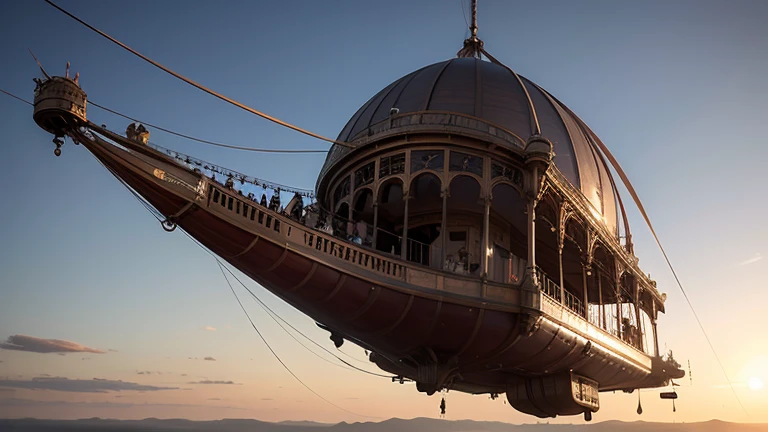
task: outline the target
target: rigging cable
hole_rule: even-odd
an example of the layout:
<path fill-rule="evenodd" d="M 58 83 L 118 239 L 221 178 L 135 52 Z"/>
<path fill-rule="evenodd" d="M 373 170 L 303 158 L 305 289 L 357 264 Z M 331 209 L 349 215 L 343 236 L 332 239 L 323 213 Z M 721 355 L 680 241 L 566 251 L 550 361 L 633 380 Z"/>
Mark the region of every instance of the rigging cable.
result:
<path fill-rule="evenodd" d="M 377 377 L 392 378 L 392 375 L 386 375 L 368 371 L 351 364 L 304 334 L 277 314 L 268 306 L 250 289 L 226 266 L 224 267 L 234 279 L 238 281 L 243 288 L 247 290 L 250 294 L 267 313 L 274 315 L 296 332 L 320 348 L 348 366 L 354 369 Z M 290 335 L 290 333 L 273 316 L 273 320 Z M 214 257 L 220 265 L 221 263 L 218 257 Z M 310 352 L 314 352 L 305 346 Z"/>
<path fill-rule="evenodd" d="M 142 121 L 113 110 L 89 100 L 88 103 L 103 110 L 127 119 L 135 122 L 142 123 L 148 126 L 179 137 L 205 144 L 207 144 L 218 147 L 222 147 L 230 149 L 256 152 L 263 153 L 328 153 L 328 150 L 296 150 L 270 149 L 238 146 L 229 144 L 225 144 L 214 141 L 205 140 L 201 138 L 198 138 L 158 126 L 148 122 Z"/>
<path fill-rule="evenodd" d="M 353 146 L 345 142 L 328 138 L 286 122 L 250 107 L 221 94 L 202 85 L 178 73 L 147 57 L 100 30 L 94 27 L 76 16 L 57 5 L 50 0 L 45 0 L 45 2 L 76 21 L 107 39 L 140 58 L 171 75 L 209 94 L 244 110 L 285 127 L 304 134 L 330 143 L 352 148 Z"/>
<path fill-rule="evenodd" d="M 271 149 L 247 147 L 231 145 L 198 138 L 184 134 L 143 121 L 137 119 L 105 107 L 89 100 L 88 103 L 103 110 L 127 119 L 136 122 L 141 123 L 161 131 L 183 138 L 205 144 L 231 149 L 256 152 L 271 153 L 327 153 L 327 150 L 322 150 L 302 149 L 298 150 L 286 149 Z"/>
<path fill-rule="evenodd" d="M 35 106 L 34 105 L 33 103 L 26 100 L 13 94 L 2 89 L 0 89 L 0 92 L 5 94 L 17 100 L 27 104 L 31 106 Z"/>
<path fill-rule="evenodd" d="M 100 109 L 135 122 L 141 123 L 161 131 L 190 140 L 210 145 L 226 148 L 247 151 L 269 153 L 327 153 L 327 150 L 320 150 L 302 149 L 298 150 L 284 149 L 271 149 L 247 147 L 225 144 L 198 138 L 184 134 L 143 121 L 137 119 L 108 108 L 89 100 L 88 103 Z M 0 92 L 34 107 L 34 104 L 0 88 Z"/>
<path fill-rule="evenodd" d="M 220 262 L 217 259 L 217 264 L 229 287 L 253 328 L 273 355 L 288 372 L 301 384 L 308 390 L 316 396 L 331 405 L 341 410 L 354 415 L 367 418 L 379 418 L 376 417 L 359 414 L 335 404 L 322 396 L 311 388 L 298 377 L 282 360 L 272 348 L 262 334 L 255 325 L 253 321 L 237 295 L 224 270 Z"/>

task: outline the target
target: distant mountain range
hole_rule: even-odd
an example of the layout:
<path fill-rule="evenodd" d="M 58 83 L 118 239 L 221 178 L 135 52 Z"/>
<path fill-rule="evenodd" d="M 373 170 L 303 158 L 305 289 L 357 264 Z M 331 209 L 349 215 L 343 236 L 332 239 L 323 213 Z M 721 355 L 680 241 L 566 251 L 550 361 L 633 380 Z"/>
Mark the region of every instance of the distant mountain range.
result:
<path fill-rule="evenodd" d="M 610 421 L 581 425 L 532 424 L 515 425 L 499 422 L 489 422 L 465 420 L 452 421 L 423 418 L 418 418 L 407 420 L 395 418 L 380 422 L 324 424 L 306 421 L 290 421 L 275 423 L 246 419 L 228 419 L 213 421 L 195 421 L 180 419 L 115 420 L 95 418 L 76 420 L 0 419 L 0 431 L 7 432 L 88 431 L 92 432 L 131 431 L 175 432 L 193 431 L 250 432 L 506 432 L 575 432 L 583 431 L 596 432 L 646 432 L 768 432 L 768 424 L 744 424 L 723 422 L 717 420 L 695 423 L 659 423 Z"/>

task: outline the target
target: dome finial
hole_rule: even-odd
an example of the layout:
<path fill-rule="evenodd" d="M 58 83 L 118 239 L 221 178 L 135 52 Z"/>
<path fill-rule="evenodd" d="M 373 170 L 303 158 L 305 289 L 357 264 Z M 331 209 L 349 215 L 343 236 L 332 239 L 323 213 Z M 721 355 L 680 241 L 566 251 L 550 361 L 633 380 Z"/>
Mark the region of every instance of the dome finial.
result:
<path fill-rule="evenodd" d="M 471 8 L 472 22 L 469 28 L 471 34 L 469 38 L 464 41 L 464 47 L 456 54 L 460 58 L 481 58 L 481 54 L 483 49 L 483 41 L 477 37 L 477 32 L 478 28 L 477 23 L 477 0 L 471 0 Z"/>

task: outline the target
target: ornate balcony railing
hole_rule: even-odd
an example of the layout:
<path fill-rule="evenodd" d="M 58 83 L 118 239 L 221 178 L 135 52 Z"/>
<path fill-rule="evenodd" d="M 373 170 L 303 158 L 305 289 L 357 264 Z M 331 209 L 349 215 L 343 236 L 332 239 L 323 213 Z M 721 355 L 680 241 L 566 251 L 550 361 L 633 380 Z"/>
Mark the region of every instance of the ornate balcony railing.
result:
<path fill-rule="evenodd" d="M 539 268 L 536 269 L 539 276 L 540 290 L 550 298 L 566 307 L 573 312 L 581 317 L 584 317 L 584 307 L 582 301 L 567 290 L 561 290 L 561 286 L 552 280 Z"/>

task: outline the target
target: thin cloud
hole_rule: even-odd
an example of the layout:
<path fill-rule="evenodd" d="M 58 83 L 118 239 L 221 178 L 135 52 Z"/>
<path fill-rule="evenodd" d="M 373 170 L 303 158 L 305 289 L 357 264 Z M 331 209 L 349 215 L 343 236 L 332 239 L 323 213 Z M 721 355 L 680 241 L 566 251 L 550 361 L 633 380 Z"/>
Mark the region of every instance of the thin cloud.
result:
<path fill-rule="evenodd" d="M 25 408 L 34 406 L 41 407 L 64 407 L 69 408 L 73 407 L 94 408 L 124 408 L 147 407 L 208 407 L 211 405 L 191 404 L 135 403 L 113 402 L 106 401 L 104 402 L 82 402 L 60 401 L 45 401 L 30 399 L 11 398 L 9 399 L 0 400 L 0 407 L 18 407 Z M 248 408 L 232 406 L 216 406 L 217 409 L 226 409 L 252 411 Z"/>
<path fill-rule="evenodd" d="M 738 267 L 749 265 L 757 262 L 763 259 L 763 256 L 759 253 L 758 252 L 755 256 L 737 264 L 737 268 Z"/>
<path fill-rule="evenodd" d="M 148 391 L 171 390 L 179 389 L 176 387 L 164 387 L 154 386 L 116 380 L 112 380 L 95 378 L 91 380 L 79 379 L 70 379 L 62 377 L 38 377 L 28 380 L 0 380 L 0 387 L 34 390 L 47 390 L 68 392 L 91 393 L 101 393 L 127 391 Z"/>
<path fill-rule="evenodd" d="M 206 331 L 210 331 L 213 332 L 217 330 L 215 327 L 209 326 L 204 326 L 202 329 Z"/>
<path fill-rule="evenodd" d="M 190 382 L 187 384 L 196 384 L 215 385 L 241 385 L 232 381 L 216 380 L 200 380 L 202 381 Z"/>
<path fill-rule="evenodd" d="M 57 353 L 61 355 L 67 353 L 82 352 L 87 353 L 102 354 L 106 352 L 104 351 L 92 348 L 74 342 L 55 339 L 45 339 L 24 335 L 13 335 L 8 337 L 5 342 L 0 342 L 0 349 L 22 351 L 38 353 Z"/>
<path fill-rule="evenodd" d="M 217 360 L 213 357 L 207 356 L 209 357 L 204 357 L 204 359 L 202 360 L 209 361 L 215 361 Z"/>
<path fill-rule="evenodd" d="M 261 398 L 262 401 L 271 401 L 275 399 L 272 398 Z"/>

